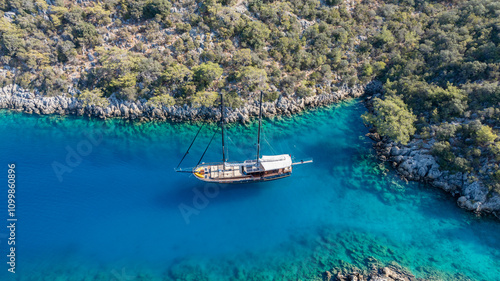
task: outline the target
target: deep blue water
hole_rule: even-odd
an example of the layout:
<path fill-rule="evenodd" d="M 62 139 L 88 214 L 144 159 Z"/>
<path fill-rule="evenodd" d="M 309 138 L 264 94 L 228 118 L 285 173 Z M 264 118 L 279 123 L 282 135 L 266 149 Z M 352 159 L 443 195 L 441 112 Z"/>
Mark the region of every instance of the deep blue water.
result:
<path fill-rule="evenodd" d="M 0 177 L 3 195 L 0 200 L 3 224 L 7 225 L 7 163 L 16 163 L 17 183 L 16 274 L 7 273 L 6 227 L 0 227 L 1 265 L 0 280 L 162 280 L 172 278 L 191 280 L 193 272 L 213 280 L 247 278 L 254 272 L 265 272 L 268 279 L 279 279 L 280 265 L 304 263 L 298 272 L 291 265 L 286 272 L 302 276 L 308 267 L 313 275 L 344 263 L 360 267 L 366 266 L 368 256 L 382 263 L 395 262 L 410 269 L 419 277 L 438 276 L 445 279 L 499 280 L 500 276 L 500 223 L 490 218 L 479 218 L 456 207 L 454 199 L 438 190 L 414 183 L 406 184 L 376 161 L 360 117 L 365 108 L 358 102 L 353 101 L 323 109 L 315 110 L 290 118 L 280 118 L 264 121 L 262 150 L 264 154 L 289 153 L 298 159 L 313 157 L 315 163 L 295 167 L 291 177 L 279 181 L 234 186 L 205 184 L 186 174 L 173 171 L 201 124 L 142 123 L 114 120 L 103 121 L 59 116 L 32 116 L 0 110 Z M 229 125 L 227 137 L 229 160 L 241 160 L 255 157 L 256 123 L 247 126 Z M 183 167 L 195 165 L 216 128 L 207 124 L 184 162 Z M 220 139 L 218 135 L 205 156 L 204 161 L 221 161 Z"/>

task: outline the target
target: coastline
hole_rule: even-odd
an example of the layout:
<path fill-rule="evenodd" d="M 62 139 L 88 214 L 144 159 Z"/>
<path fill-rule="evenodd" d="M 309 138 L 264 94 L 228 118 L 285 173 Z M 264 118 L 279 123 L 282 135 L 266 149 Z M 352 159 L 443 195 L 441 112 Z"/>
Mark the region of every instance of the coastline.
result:
<path fill-rule="evenodd" d="M 383 267 L 377 267 L 375 274 L 378 274 L 372 278 L 371 274 L 370 265 L 368 265 L 368 269 L 364 269 L 367 271 L 357 271 L 357 269 L 347 269 L 343 267 L 335 270 L 330 268 L 322 268 L 316 272 L 315 277 L 318 278 L 314 280 L 328 280 L 323 278 L 328 276 L 326 270 L 330 271 L 330 274 L 334 276 L 330 280 L 378 280 L 374 277 L 384 277 Z M 373 237 L 375 239 L 367 239 L 365 243 L 362 243 L 367 247 L 358 247 L 359 241 L 358 239 L 352 239 L 348 236 L 345 236 L 344 243 L 347 255 L 357 260 L 351 263 L 361 268 L 366 268 L 358 266 L 365 258 L 370 260 L 370 255 L 369 253 L 373 252 L 377 253 L 379 251 L 377 250 L 364 251 L 367 249 L 371 249 L 373 248 L 366 248 L 373 245 L 372 241 L 377 241 L 377 236 Z M 359 119 L 355 118 L 365 110 L 360 103 L 356 102 L 357 106 L 362 112 L 356 110 L 357 114 L 353 114 L 347 119 L 352 121 L 352 123 L 358 123 L 356 126 L 356 130 L 351 130 L 353 133 L 353 138 L 358 138 L 359 134 L 355 132 L 364 131 L 363 126 L 359 123 Z M 332 249 L 336 249 L 339 247 L 334 244 L 328 247 L 326 246 L 329 245 L 325 243 L 321 243 L 316 247 L 320 250 L 315 250 L 322 254 L 324 249 L 327 253 Z M 405 261 L 413 260 L 412 255 L 405 256 L 397 253 L 395 260 L 406 266 L 409 264 L 404 262 Z M 417 269 L 420 267 L 413 266 L 412 272 L 420 277 L 427 277 L 427 275 L 421 275 L 423 270 Z M 370 149 L 370 145 L 366 143 L 366 138 L 362 138 L 365 140 L 362 140 L 363 144 L 364 151 L 368 151 Z M 31 123 L 41 118 L 30 118 L 30 116 L 24 116 L 26 117 L 20 120 L 27 120 Z M 116 121 L 122 123 L 124 123 L 126 127 L 129 127 L 130 122 L 123 122 L 118 119 L 110 121 L 105 123 L 114 123 Z M 80 119 L 80 123 L 87 124 L 86 118 L 69 118 L 68 117 L 69 121 L 76 119 Z M 442 200 L 447 202 L 446 206 L 451 209 L 455 209 L 458 211 L 462 211 L 455 208 L 450 204 L 448 200 Z M 336 122 L 341 123 L 339 119 L 335 118 L 330 118 L 330 124 Z M 293 124 L 296 120 L 296 118 L 283 118 L 290 121 L 288 124 Z M 338 242 L 338 236 L 333 236 L 330 241 Z M 313 245 L 308 243 L 303 246 L 309 248 L 314 248 Z M 392 218 L 388 216 L 382 219 L 390 222 Z M 91 122 L 100 123 L 104 123 L 98 120 L 95 119 Z M 67 126 L 66 120 L 62 122 L 68 127 L 74 127 L 73 125 Z M 386 255 L 391 256 L 392 252 L 388 250 Z M 330 112 L 335 112 L 337 111 L 334 106 Z M 11 114 L 14 116 L 21 117 L 21 114 Z M 427 198 L 425 197 L 421 197 L 423 202 L 425 202 Z M 145 123 L 139 125 L 143 126 L 148 126 L 149 124 Z M 116 126 L 110 126 L 109 130 L 116 130 L 112 127 Z M 378 246 L 372 249 L 384 249 L 386 248 L 379 248 Z M 41 119 L 50 119 L 50 117 L 44 117 Z M 150 143 L 146 142 L 146 146 L 150 146 Z M 320 113 L 325 110 L 316 110 Z M 175 125 L 175 127 L 184 127 L 184 125 L 180 126 Z M 394 249 L 394 247 L 388 246 L 389 249 Z M 326 117 L 335 115 L 322 115 Z M 381 243 L 381 245 L 389 245 L 386 243 Z M 339 270 L 341 276 L 337 277 Z M 299 244 L 300 239 L 297 239 L 297 244 Z M 146 131 L 139 128 L 140 129 L 136 129 L 140 131 Z M 380 221 L 381 225 L 384 225 L 383 221 Z M 319 238 L 324 239 L 321 237 L 329 237 L 324 235 Z M 404 251 L 406 247 L 400 247 Z M 327 266 L 331 266 L 330 263 L 326 263 Z M 152 123 L 150 125 L 156 126 L 156 124 Z M 289 270 L 292 275 L 294 271 Z M 402 250 L 395 250 L 401 253 Z M 164 132 L 164 130 L 157 130 L 161 132 Z M 386 278 L 385 280 L 395 280 Z M 303 119 L 299 116 L 297 119 Z M 431 190 L 429 191 L 436 193 L 435 191 Z M 342 251 L 336 250 L 337 253 Z M 46 122 L 38 122 L 44 124 Z M 27 126 L 24 128 L 28 128 L 31 126 Z M 121 135 L 117 137 L 123 138 Z M 372 160 L 376 160 L 373 156 Z M 48 123 L 49 126 L 53 123 Z M 147 132 L 148 136 L 151 133 Z M 360 201 L 366 204 L 365 201 Z M 426 260 L 426 257 L 421 258 Z M 241 127 L 239 126 L 232 126 L 235 127 Z M 336 264 L 333 268 L 337 267 Z M 343 200 L 348 202 L 349 200 Z M 319 244 L 322 240 L 319 240 Z M 370 154 L 373 155 L 372 151 Z M 428 255 L 427 257 L 431 256 L 432 255 Z M 328 259 L 331 260 L 336 260 L 334 259 Z M 169 125 L 165 123 L 164 125 Z M 438 191 L 437 193 L 442 193 Z M 362 251 L 361 249 L 366 249 Z M 440 258 L 435 258 L 438 260 Z M 321 261 L 323 259 L 318 259 Z M 315 111 L 312 111 L 313 114 Z M 383 259 L 385 262 L 388 262 Z M 308 112 L 306 116 L 309 114 Z"/>
<path fill-rule="evenodd" d="M 500 281 L 500 234 L 500 197 L 500 0 L 458 1 L 175 1 L 146 0 L 140 1 L 6 1 L 2 6 L 2 65 L 0 69 L 0 109 L 3 159 L 16 164 L 17 194 L 9 194 L 21 219 L 14 250 L 5 261 L 15 252 L 18 267 L 0 274 L 0 280 L 191 281 L 197 280 L 426 281 Z M 245 188 L 204 185 L 188 173 L 176 173 L 172 167 L 216 159 L 252 159 L 258 125 L 258 153 L 289 154 L 295 159 L 314 159 L 313 165 L 299 165 L 292 179 Z M 259 90 L 264 88 L 264 102 L 259 107 Z M 228 123 L 221 136 L 220 121 Z"/>
<path fill-rule="evenodd" d="M 149 105 L 144 101 L 139 100 L 134 102 L 118 100 L 114 98 L 108 98 L 109 105 L 105 107 L 90 105 L 84 106 L 82 101 L 71 95 L 66 93 L 53 97 L 42 96 L 35 91 L 26 90 L 15 84 L 0 88 L 0 109 L 8 109 L 29 114 L 37 114 L 41 115 L 54 114 L 96 117 L 101 119 L 114 118 L 119 118 L 143 121 L 150 121 L 155 120 L 180 122 L 185 121 L 207 121 L 220 119 L 220 109 L 216 107 L 194 107 L 187 105 L 181 106 L 177 105 L 161 108 Z M 368 88 L 379 87 L 375 82 L 366 86 L 342 87 L 337 92 L 298 99 L 280 96 L 275 102 L 264 102 L 262 106 L 264 118 L 279 115 L 289 116 L 307 109 L 327 105 L 351 98 L 360 98 Z M 226 108 L 225 116 L 228 123 L 240 122 L 247 123 L 251 117 L 258 116 L 259 109 L 258 101 L 248 102 L 240 108 Z"/>
<path fill-rule="evenodd" d="M 406 180 L 417 181 L 429 184 L 434 187 L 439 188 L 449 193 L 457 199 L 457 205 L 461 208 L 474 212 L 478 215 L 485 214 L 491 214 L 500 220 L 500 194 L 494 192 L 490 192 L 484 183 L 484 176 L 477 173 L 465 172 L 454 172 L 446 170 L 442 170 L 436 159 L 431 153 L 433 144 L 437 142 L 436 137 L 425 138 L 419 135 L 414 135 L 412 140 L 406 145 L 394 142 L 386 137 L 382 137 L 376 132 L 376 128 L 372 127 L 366 136 L 374 141 L 373 146 L 376 151 L 380 161 L 388 161 L 401 177 Z M 369 111 L 372 111 L 371 103 L 372 97 L 368 97 L 365 101 L 366 106 Z M 431 136 L 435 133 L 431 131 Z"/>
<path fill-rule="evenodd" d="M 458 197 L 457 202 L 458 206 L 478 214 L 489 213 L 500 219 L 500 195 L 496 193 L 491 194 L 478 176 L 467 173 L 458 173 L 452 174 L 448 171 L 441 171 L 434 156 L 431 155 L 431 148 L 435 140 L 426 140 L 417 136 L 406 145 L 398 144 L 386 138 L 381 138 L 373 127 L 368 135 L 374 142 L 374 147 L 381 161 L 389 161 L 398 173 L 407 180 L 424 182 L 448 192 L 453 196 Z M 177 105 L 159 108 L 147 105 L 145 101 L 131 102 L 108 98 L 109 105 L 105 108 L 93 105 L 84 106 L 82 101 L 69 94 L 64 94 L 54 97 L 48 97 L 42 96 L 33 91 L 26 90 L 14 84 L 0 88 L 0 109 L 8 109 L 29 114 L 47 115 L 51 114 L 85 116 L 103 119 L 112 118 L 118 118 L 143 121 L 151 121 L 155 120 L 179 122 L 188 121 L 210 121 L 220 119 L 220 108 L 181 106 Z M 343 87 L 333 94 L 325 94 L 299 99 L 280 97 L 275 102 L 263 102 L 263 117 L 269 117 L 280 115 L 289 116 L 310 108 L 324 106 L 351 98 L 359 98 L 367 92 L 371 94 L 378 92 L 381 85 L 377 80 L 364 86 Z M 239 122 L 246 123 L 253 117 L 258 116 L 259 108 L 256 101 L 247 103 L 241 107 L 236 109 L 226 108 L 226 122 L 231 123 Z M 370 111 L 371 95 L 364 100 L 367 107 Z"/>

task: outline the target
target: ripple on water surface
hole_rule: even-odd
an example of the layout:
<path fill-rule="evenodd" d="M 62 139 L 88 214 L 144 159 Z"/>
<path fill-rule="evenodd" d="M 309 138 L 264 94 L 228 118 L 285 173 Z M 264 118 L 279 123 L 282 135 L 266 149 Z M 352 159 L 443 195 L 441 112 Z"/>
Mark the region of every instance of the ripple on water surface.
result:
<path fill-rule="evenodd" d="M 333 268 L 365 268 L 394 262 L 408 268 L 419 277 L 434 277 L 453 280 L 496 280 L 500 274 L 500 222 L 487 218 L 477 218 L 457 208 L 453 198 L 437 190 L 416 183 L 406 184 L 376 160 L 360 118 L 364 108 L 359 102 L 353 101 L 304 113 L 291 118 L 264 120 L 262 148 L 264 154 L 289 153 L 299 159 L 314 157 L 314 164 L 295 167 L 293 176 L 282 180 L 254 185 L 210 186 L 196 180 L 191 176 L 173 171 L 201 124 L 175 124 L 163 122 L 140 123 L 120 120 L 103 121 L 59 116 L 32 116 L 0 110 L 0 160 L 3 166 L 12 161 L 17 164 L 18 256 L 17 273 L 14 278 L 5 271 L 0 274 L 13 280 L 133 280 L 194 279 L 273 280 L 313 277 Z M 229 161 L 255 158 L 256 122 L 248 125 L 228 125 L 227 142 Z M 205 125 L 183 165 L 194 166 L 217 128 L 213 125 Z M 205 161 L 220 161 L 220 138 L 216 138 L 205 156 Z M 86 155 L 75 158 L 72 152 L 79 150 Z M 211 196 L 205 200 L 196 197 L 205 192 Z M 0 203 L 0 211 L 5 213 L 6 205 Z M 63 164 L 68 170 L 57 170 Z"/>

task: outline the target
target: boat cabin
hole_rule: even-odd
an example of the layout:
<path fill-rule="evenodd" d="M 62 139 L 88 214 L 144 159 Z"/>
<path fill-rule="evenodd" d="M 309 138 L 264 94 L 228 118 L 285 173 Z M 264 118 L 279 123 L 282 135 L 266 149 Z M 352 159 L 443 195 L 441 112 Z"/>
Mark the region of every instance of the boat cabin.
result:
<path fill-rule="evenodd" d="M 285 177 L 290 176 L 292 171 L 292 160 L 290 155 L 284 154 L 283 155 L 263 156 L 259 159 L 258 165 L 256 165 L 256 160 L 248 160 L 244 162 L 236 163 L 231 163 L 203 164 L 197 167 L 195 171 L 195 176 L 201 180 L 211 182 L 232 183 L 274 180 Z"/>

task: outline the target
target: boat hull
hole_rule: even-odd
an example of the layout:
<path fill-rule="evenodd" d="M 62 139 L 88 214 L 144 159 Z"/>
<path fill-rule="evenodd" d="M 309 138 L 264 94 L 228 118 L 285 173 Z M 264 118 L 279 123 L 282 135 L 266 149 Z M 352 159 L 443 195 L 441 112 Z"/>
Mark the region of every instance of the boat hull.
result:
<path fill-rule="evenodd" d="M 217 183 L 234 184 L 253 183 L 258 182 L 271 181 L 280 179 L 291 176 L 291 173 L 285 173 L 278 176 L 266 177 L 261 177 L 243 178 L 225 179 L 219 180 L 211 179 L 197 178 L 202 181 L 212 183 Z"/>
<path fill-rule="evenodd" d="M 278 170 L 258 172 L 249 173 L 245 173 L 243 167 L 238 165 L 230 166 L 224 166 L 221 164 L 215 165 L 203 165 L 196 167 L 193 171 L 193 173 L 197 179 L 205 182 L 216 183 L 234 184 L 243 183 L 250 183 L 277 180 L 291 176 L 292 172 L 292 167 L 286 167 Z"/>

